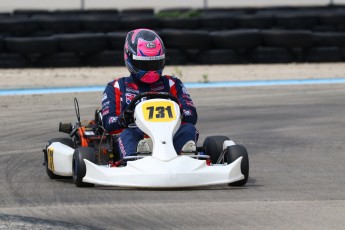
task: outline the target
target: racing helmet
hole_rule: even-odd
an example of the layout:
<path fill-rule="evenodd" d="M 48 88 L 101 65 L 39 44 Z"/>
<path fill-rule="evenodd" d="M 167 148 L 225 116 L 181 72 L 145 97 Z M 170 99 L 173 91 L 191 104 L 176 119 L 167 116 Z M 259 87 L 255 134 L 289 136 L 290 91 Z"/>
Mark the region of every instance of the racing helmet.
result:
<path fill-rule="evenodd" d="M 142 82 L 147 83 L 153 83 L 159 80 L 165 65 L 165 55 L 166 51 L 162 39 L 154 31 L 147 29 L 136 29 L 128 33 L 125 41 L 124 50 L 124 58 L 126 66 L 129 71 L 133 77 Z"/>

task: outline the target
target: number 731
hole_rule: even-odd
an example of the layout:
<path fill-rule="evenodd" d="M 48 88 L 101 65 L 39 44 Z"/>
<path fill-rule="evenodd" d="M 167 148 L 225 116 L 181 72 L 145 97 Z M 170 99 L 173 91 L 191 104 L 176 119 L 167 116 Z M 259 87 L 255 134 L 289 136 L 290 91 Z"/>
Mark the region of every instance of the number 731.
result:
<path fill-rule="evenodd" d="M 166 112 L 169 118 L 173 118 L 173 116 L 171 106 L 164 107 L 162 106 L 157 107 L 151 106 L 149 107 L 148 107 L 145 109 L 149 111 L 149 115 L 148 119 L 150 120 L 154 118 L 154 116 L 155 114 L 155 118 L 165 118 Z"/>
<path fill-rule="evenodd" d="M 162 102 L 158 103 L 147 103 L 143 108 L 144 116 L 145 120 L 152 122 L 166 122 L 171 121 L 176 119 L 176 117 L 173 104 L 170 102 Z"/>

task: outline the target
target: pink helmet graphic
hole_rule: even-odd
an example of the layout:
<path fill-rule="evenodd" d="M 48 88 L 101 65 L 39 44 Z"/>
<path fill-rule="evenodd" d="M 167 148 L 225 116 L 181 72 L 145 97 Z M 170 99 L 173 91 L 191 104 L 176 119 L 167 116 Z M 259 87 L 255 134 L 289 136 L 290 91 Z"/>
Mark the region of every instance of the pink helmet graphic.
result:
<path fill-rule="evenodd" d="M 124 58 L 126 66 L 132 76 L 141 81 L 145 83 L 153 83 L 159 80 L 165 65 L 165 55 L 166 51 L 162 40 L 154 31 L 147 29 L 136 29 L 128 33 L 125 41 L 124 52 Z"/>

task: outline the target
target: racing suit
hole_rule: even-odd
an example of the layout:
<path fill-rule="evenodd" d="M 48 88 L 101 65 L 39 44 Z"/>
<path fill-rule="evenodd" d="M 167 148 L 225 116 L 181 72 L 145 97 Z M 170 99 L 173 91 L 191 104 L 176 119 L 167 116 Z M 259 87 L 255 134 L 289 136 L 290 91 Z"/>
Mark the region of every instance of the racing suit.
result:
<path fill-rule="evenodd" d="M 167 92 L 177 97 L 180 105 L 183 111 L 182 118 L 183 116 L 182 122 L 180 127 L 174 136 L 173 141 L 176 152 L 179 153 L 186 142 L 193 140 L 197 144 L 198 136 L 198 132 L 195 127 L 197 120 L 197 113 L 192 100 L 182 82 L 177 78 L 165 75 L 160 77 L 160 78 L 157 82 L 150 84 L 143 83 L 130 76 L 116 79 L 113 81 L 108 83 L 104 91 L 102 99 L 102 108 L 103 124 L 108 133 L 113 134 L 119 134 L 119 137 L 116 143 L 121 158 L 135 153 L 139 141 L 144 138 L 144 133 L 138 128 L 125 128 L 120 121 L 120 116 L 134 97 L 139 94 L 145 92 Z"/>

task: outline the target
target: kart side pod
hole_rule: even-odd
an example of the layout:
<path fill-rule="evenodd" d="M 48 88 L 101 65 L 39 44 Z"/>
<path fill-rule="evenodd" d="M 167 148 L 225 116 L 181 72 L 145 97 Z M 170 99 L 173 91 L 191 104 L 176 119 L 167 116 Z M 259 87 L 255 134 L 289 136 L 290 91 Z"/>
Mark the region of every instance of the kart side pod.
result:
<path fill-rule="evenodd" d="M 47 161 L 48 167 L 54 174 L 62 176 L 72 176 L 72 161 L 73 157 L 74 149 L 70 147 L 59 142 L 53 142 L 47 149 Z"/>

